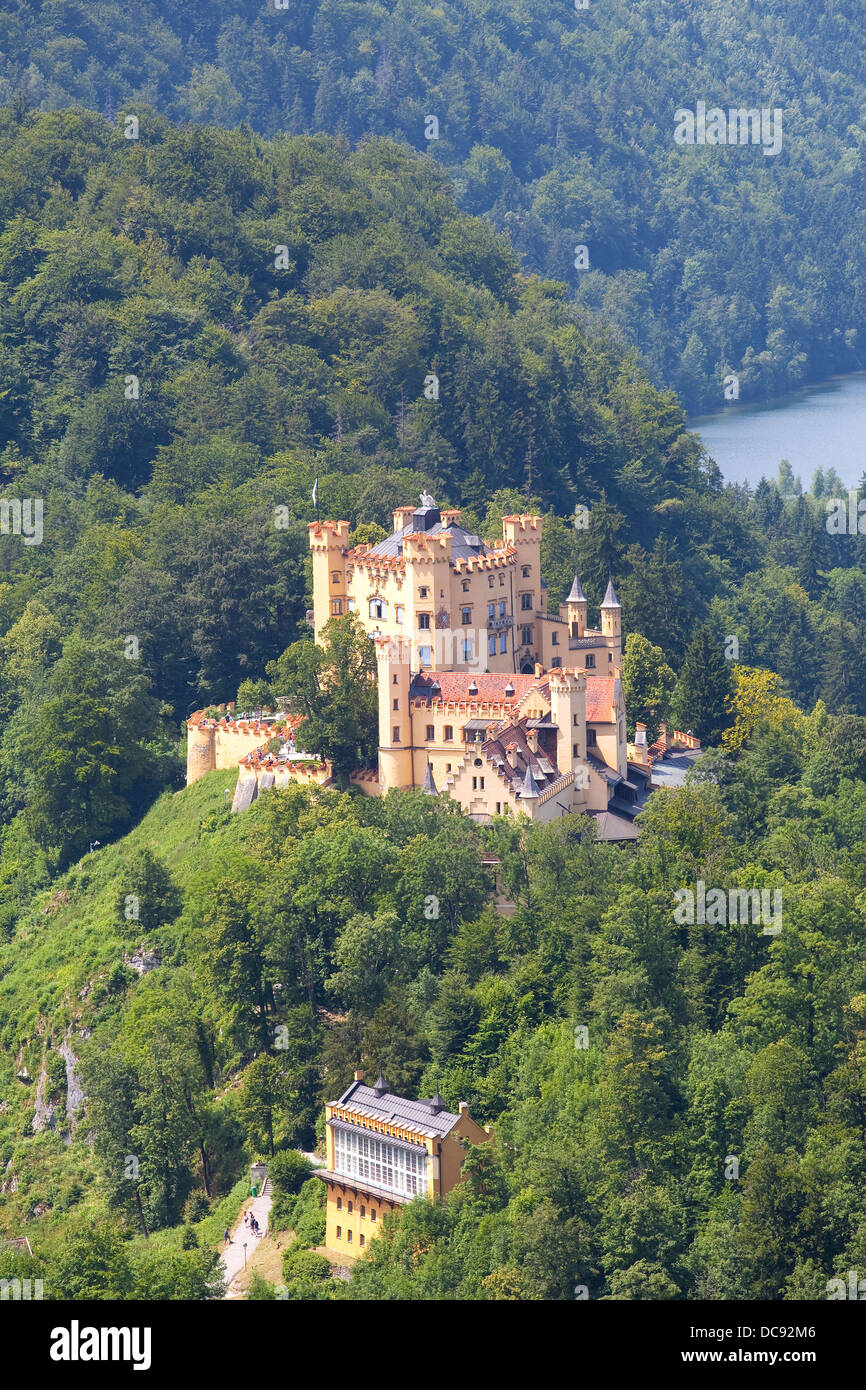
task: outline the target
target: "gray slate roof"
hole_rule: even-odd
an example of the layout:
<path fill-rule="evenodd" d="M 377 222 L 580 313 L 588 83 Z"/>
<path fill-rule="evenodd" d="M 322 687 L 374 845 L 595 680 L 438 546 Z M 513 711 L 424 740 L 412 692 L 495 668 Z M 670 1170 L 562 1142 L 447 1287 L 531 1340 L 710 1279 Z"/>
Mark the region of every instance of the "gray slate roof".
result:
<path fill-rule="evenodd" d="M 417 1128 L 422 1133 L 443 1137 L 449 1133 L 460 1117 L 443 1109 L 433 1114 L 430 1100 L 412 1100 L 387 1092 L 378 1097 L 374 1088 L 354 1080 L 336 1103 L 344 1109 L 389 1123 L 395 1123 Z"/>
<path fill-rule="evenodd" d="M 491 548 L 476 535 L 469 532 L 457 524 L 443 525 L 438 509 L 418 508 L 406 527 L 392 533 L 372 547 L 370 554 L 377 557 L 396 558 L 402 556 L 403 540 L 408 534 L 417 532 L 431 537 L 446 533 L 451 537 L 453 560 L 473 558 L 491 553 Z M 427 520 L 427 527 L 422 523 Z M 430 513 L 426 518 L 424 512 Z"/>

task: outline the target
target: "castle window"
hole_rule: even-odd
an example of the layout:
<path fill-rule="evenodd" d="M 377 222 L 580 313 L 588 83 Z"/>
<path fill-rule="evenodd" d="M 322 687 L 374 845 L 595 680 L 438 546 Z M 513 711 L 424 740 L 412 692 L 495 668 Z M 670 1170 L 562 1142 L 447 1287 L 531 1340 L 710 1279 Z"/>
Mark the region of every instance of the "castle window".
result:
<path fill-rule="evenodd" d="M 493 620 L 495 616 L 495 603 L 491 601 L 488 605 L 488 619 Z"/>
<path fill-rule="evenodd" d="M 502 632 L 499 639 L 500 645 L 500 653 L 505 654 L 507 651 L 507 632 Z"/>
<path fill-rule="evenodd" d="M 586 660 L 585 664 L 587 669 L 593 669 L 595 666 L 595 655 L 589 652 L 586 656 Z"/>
<path fill-rule="evenodd" d="M 452 769 L 452 767 L 451 763 L 447 763 L 446 766 L 446 773 L 451 773 Z"/>
<path fill-rule="evenodd" d="M 393 743 L 400 743 L 400 729 L 397 725 L 393 729 Z"/>
<path fill-rule="evenodd" d="M 398 678 L 397 674 L 394 674 L 392 684 L 397 685 L 398 683 Z"/>
<path fill-rule="evenodd" d="M 332 581 L 334 585 L 339 585 L 341 581 L 341 574 L 338 570 L 332 573 Z"/>
<path fill-rule="evenodd" d="M 468 592 L 470 588 L 470 581 L 464 580 L 462 583 L 462 592 Z"/>
<path fill-rule="evenodd" d="M 506 615 L 506 604 L 505 600 L 501 600 L 499 606 L 499 614 L 500 618 L 504 618 Z"/>
<path fill-rule="evenodd" d="M 435 729 L 433 725 L 426 725 L 426 741 L 433 741 L 435 737 Z"/>
<path fill-rule="evenodd" d="M 578 744 L 574 742 L 573 747 L 573 757 L 577 758 L 579 756 L 578 749 Z"/>
<path fill-rule="evenodd" d="M 497 815 L 501 814 L 501 803 L 497 801 L 496 806 L 496 813 Z"/>
<path fill-rule="evenodd" d="M 333 616 L 342 616 L 342 600 L 337 599 L 331 601 L 331 612 Z"/>
<path fill-rule="evenodd" d="M 579 716 L 576 712 L 573 715 L 573 725 L 579 727 L 580 719 L 579 721 Z"/>
<path fill-rule="evenodd" d="M 473 776 L 472 781 L 472 789 L 477 791 L 478 781 L 477 776 Z"/>
<path fill-rule="evenodd" d="M 397 622 L 402 623 L 404 619 L 404 605 L 396 605 L 395 610 L 395 617 Z"/>
<path fill-rule="evenodd" d="M 353 1240 L 353 1232 L 351 1228 L 348 1228 L 347 1233 L 347 1239 L 350 1244 Z"/>
<path fill-rule="evenodd" d="M 362 1233 L 360 1236 L 360 1245 L 362 1248 L 365 1244 L 365 1235 Z"/>
<path fill-rule="evenodd" d="M 488 639 L 489 643 L 489 654 L 494 656 L 496 647 L 496 639 L 495 634 L 491 634 Z"/>
<path fill-rule="evenodd" d="M 418 654 L 420 665 L 429 667 L 432 662 L 431 647 L 427 646 L 422 646 L 418 648 Z"/>
<path fill-rule="evenodd" d="M 608 651 L 608 663 L 612 662 L 612 653 Z"/>
<path fill-rule="evenodd" d="M 354 1211 L 353 1202 L 350 1200 L 348 1203 L 348 1211 L 350 1214 Z"/>
<path fill-rule="evenodd" d="M 342 1209 L 342 1197 L 338 1195 L 337 1200 L 337 1209 L 340 1210 Z"/>
<path fill-rule="evenodd" d="M 494 587 L 494 576 L 489 574 L 488 579 L 488 583 L 489 587 Z"/>
<path fill-rule="evenodd" d="M 371 1218 L 372 1222 L 377 1220 L 377 1213 L 375 1209 L 371 1209 Z"/>
<path fill-rule="evenodd" d="M 559 635 L 555 630 L 552 634 L 552 645 L 559 645 Z"/>
<path fill-rule="evenodd" d="M 471 607 L 463 607 L 461 610 L 461 622 L 463 626 L 470 625 L 472 620 L 471 615 Z"/>
<path fill-rule="evenodd" d="M 342 1237 L 342 1228 L 338 1225 L 336 1228 L 336 1236 L 338 1239 Z"/>
<path fill-rule="evenodd" d="M 363 1219 L 366 1215 L 366 1209 L 364 1204 L 361 1204 L 360 1210 L 360 1214 Z M 362 1239 L 363 1241 L 363 1236 Z"/>
<path fill-rule="evenodd" d="M 444 726 L 443 735 L 444 741 L 453 741 L 453 726 Z"/>
<path fill-rule="evenodd" d="M 419 596 L 422 598 L 427 598 L 429 593 L 428 587 L 422 586 L 419 590 Z"/>
<path fill-rule="evenodd" d="M 533 604 L 531 593 L 523 593 L 521 596 L 521 609 L 524 611 L 531 611 Z"/>
<path fill-rule="evenodd" d="M 521 634 L 521 643 L 524 645 L 531 645 L 532 641 L 532 626 L 524 626 L 520 628 Z"/>
<path fill-rule="evenodd" d="M 356 601 L 354 597 L 349 597 L 347 600 L 347 609 L 350 613 L 356 611 L 357 606 Z"/>
<path fill-rule="evenodd" d="M 393 708 L 395 711 L 399 711 L 399 698 L 394 698 L 393 703 Z"/>
<path fill-rule="evenodd" d="M 420 630 L 429 630 L 431 625 L 430 621 L 431 615 L 428 613 L 418 613 L 418 626 Z"/>
<path fill-rule="evenodd" d="M 587 728 L 586 735 L 587 733 L 587 746 L 595 746 L 597 742 L 596 733 L 593 729 Z"/>
<path fill-rule="evenodd" d="M 562 659 L 558 656 L 552 659 L 552 669 L 560 669 L 562 664 Z"/>
<path fill-rule="evenodd" d="M 467 662 L 473 660 L 474 650 L 474 639 L 470 637 L 463 639 L 462 646 L 463 652 L 462 659 Z"/>
<path fill-rule="evenodd" d="M 530 575 L 530 566 L 522 566 L 522 576 L 527 579 Z"/>
<path fill-rule="evenodd" d="M 485 789 L 485 780 L 483 776 L 480 779 L 480 789 L 483 790 Z"/>
<path fill-rule="evenodd" d="M 385 604 L 383 600 L 374 598 L 369 601 L 369 617 L 379 619 L 385 617 Z"/>

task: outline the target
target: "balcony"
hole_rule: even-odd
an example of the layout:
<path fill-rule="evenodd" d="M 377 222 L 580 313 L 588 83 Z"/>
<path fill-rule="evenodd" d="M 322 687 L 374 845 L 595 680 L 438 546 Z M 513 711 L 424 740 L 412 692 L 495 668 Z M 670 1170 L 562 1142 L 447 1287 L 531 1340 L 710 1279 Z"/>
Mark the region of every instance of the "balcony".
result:
<path fill-rule="evenodd" d="M 492 618 L 488 617 L 487 622 L 487 631 L 493 633 L 512 628 L 515 621 L 512 616 Z"/>

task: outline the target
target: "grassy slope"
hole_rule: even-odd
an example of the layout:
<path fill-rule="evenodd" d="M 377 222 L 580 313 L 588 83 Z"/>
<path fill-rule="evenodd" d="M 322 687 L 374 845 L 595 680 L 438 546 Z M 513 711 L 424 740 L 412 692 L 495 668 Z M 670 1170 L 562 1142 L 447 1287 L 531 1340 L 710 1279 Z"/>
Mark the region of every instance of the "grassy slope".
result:
<path fill-rule="evenodd" d="M 8 1189 L 0 1197 L 0 1232 L 15 1234 L 42 1228 L 48 1236 L 58 1217 L 75 1205 L 97 1206 L 99 1197 L 93 1186 L 97 1173 L 91 1151 L 81 1131 L 68 1144 L 62 1099 L 56 1130 L 31 1131 L 37 1080 L 47 1045 L 57 1046 L 71 1027 L 70 1042 L 77 1057 L 86 1046 L 79 1029 L 97 1029 L 117 1005 L 100 984 L 140 939 L 117 924 L 115 907 L 124 889 L 124 867 L 132 853 L 147 845 L 163 858 L 181 887 L 210 866 L 221 848 L 236 844 L 245 837 L 245 817 L 230 817 L 225 809 L 224 787 L 234 788 L 237 772 L 217 771 L 177 794 L 166 793 L 128 836 L 79 862 L 42 894 L 19 924 L 14 939 L 0 948 L 0 1178 Z M 162 955 L 181 939 L 180 924 L 157 932 Z M 32 1212 L 39 1203 L 48 1203 L 50 1211 L 36 1220 Z M 15 1075 L 25 1064 L 33 1080 L 24 1084 Z M 19 1179 L 16 1193 L 8 1190 L 13 1176 Z M 214 828 L 199 832 L 210 816 Z M 91 991 L 82 999 L 79 993 L 89 985 Z"/>

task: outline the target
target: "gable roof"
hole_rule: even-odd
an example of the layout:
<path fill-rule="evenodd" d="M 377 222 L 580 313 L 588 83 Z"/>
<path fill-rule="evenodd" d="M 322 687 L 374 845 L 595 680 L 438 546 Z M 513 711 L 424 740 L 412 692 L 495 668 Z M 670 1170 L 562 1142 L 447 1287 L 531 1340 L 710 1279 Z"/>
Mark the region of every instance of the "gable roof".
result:
<path fill-rule="evenodd" d="M 417 1130 L 419 1135 L 445 1137 L 458 1122 L 461 1117 L 439 1107 L 438 1097 L 428 1100 L 413 1100 L 393 1094 L 389 1090 L 379 1095 L 379 1088 L 370 1087 L 359 1081 L 353 1081 L 337 1102 L 329 1103 L 338 1106 L 344 1111 L 356 1114 L 360 1117 L 371 1118 Z"/>
<path fill-rule="evenodd" d="M 410 699 L 415 698 L 427 699 L 428 703 L 434 700 L 440 700 L 447 703 L 458 702 L 488 702 L 515 703 L 521 699 L 535 686 L 540 684 L 540 677 L 505 673 L 481 673 L 469 671 L 434 671 L 426 670 L 414 676 L 409 693 Z M 478 692 L 470 695 L 469 687 L 474 683 Z M 513 689 L 513 695 L 505 694 L 509 684 Z"/>
<path fill-rule="evenodd" d="M 428 537 L 435 537 L 447 533 L 451 539 L 452 560 L 474 558 L 489 554 L 493 550 L 479 536 L 471 533 L 452 520 L 443 523 L 438 508 L 422 508 L 415 509 L 404 527 L 392 533 L 365 552 L 365 557 L 394 559 L 403 557 L 403 541 L 409 535 L 418 533 Z M 348 557 L 355 553 L 350 549 Z"/>
<path fill-rule="evenodd" d="M 588 723 L 614 723 L 617 715 L 611 716 L 612 708 L 617 705 L 620 692 L 620 679 L 612 676 L 593 676 L 587 672 L 586 693 L 586 718 Z"/>

